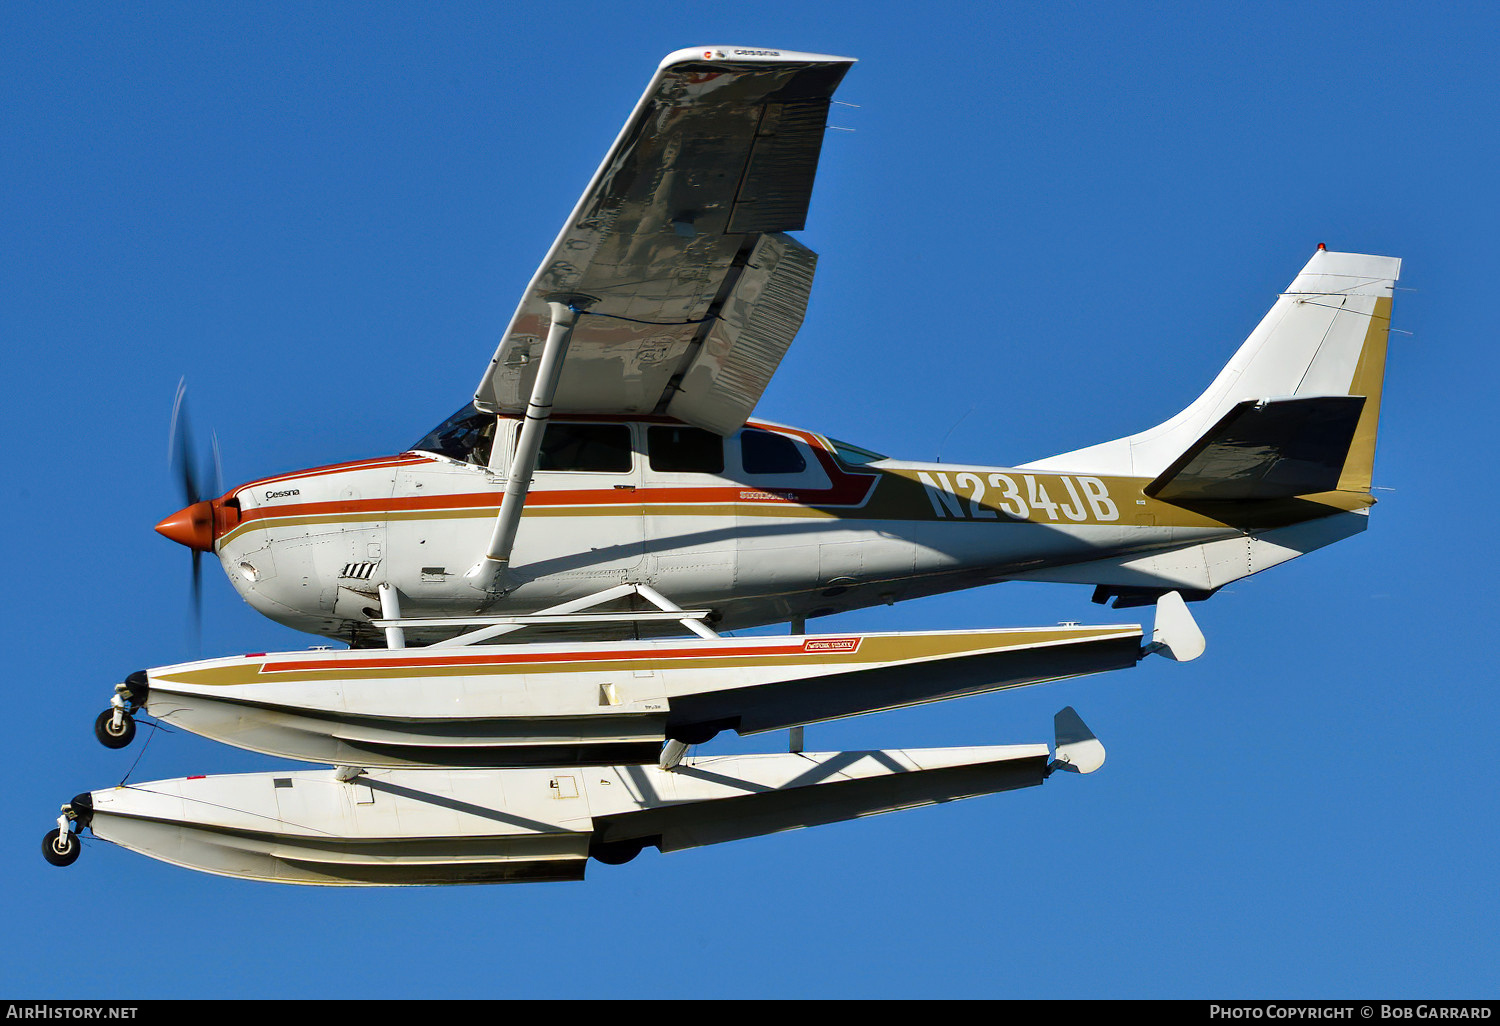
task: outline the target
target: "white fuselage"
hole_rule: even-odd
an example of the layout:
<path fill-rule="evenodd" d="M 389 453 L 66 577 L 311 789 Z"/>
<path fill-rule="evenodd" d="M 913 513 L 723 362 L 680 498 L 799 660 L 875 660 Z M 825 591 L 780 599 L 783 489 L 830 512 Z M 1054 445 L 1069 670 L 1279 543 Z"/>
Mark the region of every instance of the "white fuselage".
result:
<path fill-rule="evenodd" d="M 1150 500 L 1140 491 L 1146 481 L 984 467 L 915 464 L 883 459 L 861 464 L 839 459 L 834 443 L 798 429 L 753 425 L 795 447 L 801 470 L 768 473 L 747 471 L 738 434 L 725 440 L 722 471 L 697 473 L 653 469 L 646 438 L 652 420 L 627 421 L 633 449 L 627 470 L 539 470 L 532 483 L 503 593 L 477 591 L 463 576 L 486 548 L 506 481 L 503 460 L 483 466 L 421 452 L 290 474 L 245 485 L 220 500 L 235 510 L 216 535 L 215 548 L 232 583 L 257 611 L 300 630 L 369 643 L 378 634 L 368 621 L 380 617 L 379 584 L 395 587 L 406 618 L 528 612 L 625 584 L 647 584 L 683 607 L 711 608 L 722 629 L 780 622 L 1014 579 L 1207 590 L 1363 528 L 1364 515 L 1322 508 L 1310 535 L 1306 519 L 1236 526 Z M 495 452 L 506 452 L 511 421 L 502 417 Z M 416 642 L 452 635 L 453 629 L 411 633 Z M 1159 555 L 1190 550 L 1187 560 Z"/>

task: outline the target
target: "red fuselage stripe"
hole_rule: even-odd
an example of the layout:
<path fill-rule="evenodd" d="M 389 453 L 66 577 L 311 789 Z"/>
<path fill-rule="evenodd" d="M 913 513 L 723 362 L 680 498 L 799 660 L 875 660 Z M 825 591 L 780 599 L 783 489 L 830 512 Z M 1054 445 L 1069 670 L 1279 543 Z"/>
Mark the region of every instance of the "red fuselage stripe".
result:
<path fill-rule="evenodd" d="M 769 491 L 747 487 L 717 487 L 709 488 L 638 488 L 628 492 L 612 489 L 582 489 L 532 492 L 526 501 L 530 508 L 595 506 L 632 508 L 648 505 L 687 505 L 752 503 L 757 505 L 852 506 L 861 504 L 868 494 L 868 488 Z M 287 504 L 241 510 L 241 524 L 260 519 L 325 515 L 383 513 L 477 509 L 498 510 L 504 493 L 494 491 L 448 495 L 397 497 Z"/>

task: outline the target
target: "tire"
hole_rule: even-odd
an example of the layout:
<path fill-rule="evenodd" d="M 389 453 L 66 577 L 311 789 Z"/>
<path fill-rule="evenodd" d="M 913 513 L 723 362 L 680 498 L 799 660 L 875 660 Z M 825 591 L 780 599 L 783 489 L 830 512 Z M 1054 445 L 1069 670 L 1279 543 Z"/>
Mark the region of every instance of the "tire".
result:
<path fill-rule="evenodd" d="M 65 844 L 58 846 L 59 831 L 55 828 L 48 831 L 42 842 L 42 851 L 45 859 L 54 866 L 67 866 L 75 862 L 81 853 L 81 843 L 77 835 L 70 832 L 65 835 Z"/>
<path fill-rule="evenodd" d="M 622 865 L 629 862 L 639 855 L 644 846 L 644 841 L 638 840 L 626 840 L 595 845 L 589 854 L 599 862 L 609 865 Z"/>
<path fill-rule="evenodd" d="M 94 732 L 101 744 L 110 749 L 122 749 L 130 744 L 136 734 L 136 725 L 133 719 L 127 712 L 124 716 L 120 727 L 117 731 L 113 723 L 113 709 L 106 709 L 95 721 Z"/>

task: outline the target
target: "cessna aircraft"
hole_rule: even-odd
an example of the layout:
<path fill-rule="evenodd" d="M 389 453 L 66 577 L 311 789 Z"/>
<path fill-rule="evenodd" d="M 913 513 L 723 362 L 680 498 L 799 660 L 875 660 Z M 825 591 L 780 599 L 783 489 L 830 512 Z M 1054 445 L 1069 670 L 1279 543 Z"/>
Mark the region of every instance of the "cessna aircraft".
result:
<path fill-rule="evenodd" d="M 842 57 L 729 47 L 677 51 L 665 59 L 526 290 L 471 400 L 404 453 L 267 477 L 192 503 L 156 528 L 199 553 L 215 552 L 234 587 L 255 609 L 288 626 L 367 647 L 398 627 L 410 643 L 433 643 L 474 627 L 474 618 L 522 614 L 640 584 L 675 604 L 706 607 L 721 630 L 783 622 L 1009 580 L 1092 584 L 1096 600 L 1142 605 L 1171 590 L 1199 600 L 1226 584 L 1365 529 L 1396 258 L 1317 251 L 1209 388 L 1177 417 L 1139 434 L 1011 468 L 898 461 L 812 431 L 748 419 L 802 322 L 817 256 L 785 233 L 803 227 L 832 94 L 853 61 Z"/>
<path fill-rule="evenodd" d="M 61 866 L 78 858 L 81 830 L 156 858 L 219 874 L 295 883 L 392 884 L 581 879 L 587 858 L 622 863 L 649 844 L 667 851 L 1042 783 L 1054 769 L 1088 773 L 1102 765 L 1104 748 L 1070 708 L 1057 714 L 1053 751 L 1047 745 L 838 753 L 802 752 L 802 724 L 1129 667 L 1153 652 L 1188 661 L 1205 647 L 1184 601 L 1365 529 L 1397 259 L 1318 250 L 1209 388 L 1177 417 L 1138 434 L 1011 468 L 903 462 L 805 430 L 749 419 L 803 319 L 817 257 L 786 233 L 803 227 L 830 100 L 851 59 L 762 49 L 708 47 L 668 55 L 527 289 L 472 400 L 403 454 L 270 477 L 203 499 L 189 476 L 190 504 L 156 528 L 195 553 L 215 552 L 238 592 L 268 617 L 361 650 L 240 655 L 130 673 L 94 726 L 107 747 L 129 745 L 140 713 L 238 747 L 335 768 L 161 781 L 77 795 L 42 841 L 44 856 Z M 1006 580 L 1093 584 L 1097 601 L 1157 606 L 1151 642 L 1136 625 L 869 635 L 804 635 L 805 618 Z M 689 758 L 686 750 L 729 728 L 744 734 L 793 728 L 787 754 Z M 726 640 L 717 630 L 788 621 L 793 636 Z M 496 646 L 536 627 L 568 636 Z"/>

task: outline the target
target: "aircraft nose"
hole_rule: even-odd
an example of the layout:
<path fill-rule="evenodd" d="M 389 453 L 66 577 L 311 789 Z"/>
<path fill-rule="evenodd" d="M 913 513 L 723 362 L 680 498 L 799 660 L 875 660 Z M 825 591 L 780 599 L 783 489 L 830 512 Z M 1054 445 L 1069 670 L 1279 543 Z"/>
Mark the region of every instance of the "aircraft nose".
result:
<path fill-rule="evenodd" d="M 211 501 L 205 500 L 193 504 L 173 514 L 156 525 L 155 530 L 162 535 L 191 549 L 209 552 L 213 546 L 213 510 Z"/>

